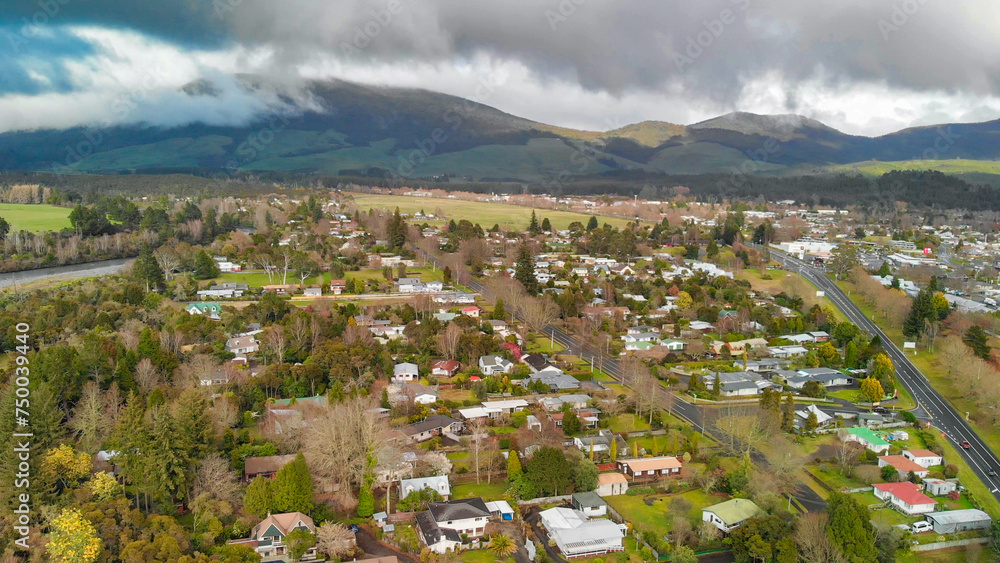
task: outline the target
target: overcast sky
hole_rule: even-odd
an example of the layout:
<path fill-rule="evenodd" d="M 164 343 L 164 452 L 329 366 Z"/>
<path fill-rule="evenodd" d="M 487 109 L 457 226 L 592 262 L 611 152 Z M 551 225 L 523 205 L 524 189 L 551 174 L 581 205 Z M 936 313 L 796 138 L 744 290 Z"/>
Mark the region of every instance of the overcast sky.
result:
<path fill-rule="evenodd" d="M 304 78 L 338 78 L 376 84 L 420 87 L 474 99 L 528 119 L 570 127 L 605 130 L 648 119 L 688 124 L 733 111 L 804 114 L 850 134 L 878 135 L 915 125 L 1000 119 L 1000 3 L 995 0 L 821 0 L 156 0 L 52 0 L 36 2 L 5 0 L 0 19 L 0 131 L 90 124 L 105 121 L 175 125 L 197 120 L 213 123 L 241 123 L 288 101 L 247 95 L 229 77 L 238 72 L 265 75 L 293 88 Z M 223 93 L 213 101 L 178 94 L 178 88 L 200 78 L 210 79 Z M 477 87 L 484 81 L 496 86 L 485 95 Z"/>

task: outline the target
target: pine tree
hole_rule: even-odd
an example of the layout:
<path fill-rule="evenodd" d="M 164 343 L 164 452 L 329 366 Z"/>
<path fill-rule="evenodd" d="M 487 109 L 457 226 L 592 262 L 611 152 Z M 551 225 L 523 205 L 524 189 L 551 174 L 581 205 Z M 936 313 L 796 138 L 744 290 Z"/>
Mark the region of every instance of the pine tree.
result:
<path fill-rule="evenodd" d="M 853 563 L 873 563 L 877 562 L 876 536 L 870 520 L 870 511 L 859 503 L 855 498 L 844 494 L 835 492 L 831 494 L 828 500 L 829 527 L 828 532 L 832 541 L 846 558 Z"/>
<path fill-rule="evenodd" d="M 313 481 L 303 455 L 299 453 L 295 459 L 280 469 L 276 475 L 273 486 L 274 494 L 274 509 L 280 512 L 310 512 L 313 506 Z"/>
<path fill-rule="evenodd" d="M 599 224 L 596 216 L 591 216 L 588 222 L 586 229 L 588 231 L 592 231 L 598 228 Z"/>
<path fill-rule="evenodd" d="M 795 412 L 795 403 L 793 393 L 788 393 L 782 406 L 782 429 L 786 432 L 791 432 L 794 430 Z"/>
<path fill-rule="evenodd" d="M 495 305 L 493 310 L 491 313 L 490 318 L 494 320 L 503 320 L 506 318 L 507 314 L 505 309 L 505 305 L 502 298 L 498 298 Z"/>
<path fill-rule="evenodd" d="M 528 229 L 529 234 L 533 236 L 540 234 L 541 230 L 537 219 L 535 211 L 533 209 L 531 216 L 529 224 Z"/>
<path fill-rule="evenodd" d="M 990 357 L 990 348 L 988 342 L 988 336 L 982 327 L 974 325 L 967 330 L 962 339 L 965 344 L 970 347 L 976 356 L 987 361 Z"/>
<path fill-rule="evenodd" d="M 552 231 L 552 227 L 549 219 L 546 217 L 547 218 L 543 218 L 541 225 L 541 230 L 544 232 L 550 232 Z"/>
<path fill-rule="evenodd" d="M 211 258 L 205 250 L 201 250 L 197 255 L 195 261 L 195 266 L 194 275 L 195 279 L 203 280 L 216 278 L 221 274 L 218 266 L 215 261 Z"/>
<path fill-rule="evenodd" d="M 156 291 L 162 291 L 165 287 L 165 278 L 164 273 L 153 255 L 152 249 L 147 245 L 145 245 L 133 265 L 132 270 L 133 275 L 137 281 L 144 284 L 147 292 L 151 290 Z"/>
<path fill-rule="evenodd" d="M 387 227 L 387 238 L 389 249 L 393 251 L 398 251 L 405 246 L 407 239 L 407 227 L 405 222 L 400 213 L 399 209 L 397 208 L 388 222 Z"/>
<path fill-rule="evenodd" d="M 515 279 L 519 281 L 529 293 L 534 294 L 538 292 L 538 284 L 534 270 L 534 263 L 530 248 L 528 247 L 527 243 L 522 243 L 518 249 L 517 260 L 515 266 Z"/>
<path fill-rule="evenodd" d="M 883 278 L 892 274 L 890 267 L 887 262 L 888 261 L 883 261 L 883 262 L 877 273 L 878 276 Z"/>

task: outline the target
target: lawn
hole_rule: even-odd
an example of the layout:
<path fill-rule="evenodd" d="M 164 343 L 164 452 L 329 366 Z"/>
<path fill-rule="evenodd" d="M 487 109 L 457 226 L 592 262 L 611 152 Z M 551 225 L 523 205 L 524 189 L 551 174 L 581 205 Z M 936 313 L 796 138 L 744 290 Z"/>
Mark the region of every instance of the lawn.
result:
<path fill-rule="evenodd" d="M 684 493 L 671 495 L 658 495 L 647 497 L 636 495 L 617 495 L 604 498 L 621 516 L 631 523 L 638 531 L 651 531 L 659 537 L 667 535 L 672 528 L 675 514 L 670 505 L 670 500 L 679 497 L 684 498 L 692 506 L 685 515 L 693 522 L 701 519 L 701 509 L 724 501 L 727 497 L 719 496 L 710 496 L 698 489 Z"/>
<path fill-rule="evenodd" d="M 451 401 L 460 403 L 475 399 L 475 396 L 471 390 L 461 389 L 447 389 L 439 391 L 440 396 L 443 401 Z"/>
<path fill-rule="evenodd" d="M 552 340 L 549 336 L 545 336 L 535 333 L 530 333 L 526 347 L 526 351 L 547 354 L 554 354 L 566 349 L 560 342 Z"/>
<path fill-rule="evenodd" d="M 501 499 L 504 495 L 506 491 L 506 484 L 501 478 L 489 484 L 484 481 L 479 484 L 474 483 L 460 484 L 452 486 L 452 498 L 457 499 L 477 497 L 481 497 L 487 500 L 492 500 Z"/>
<path fill-rule="evenodd" d="M 12 204 L 0 203 L 0 217 L 4 218 L 10 225 L 12 231 L 25 230 L 33 232 L 50 231 L 58 231 L 72 226 L 69 220 L 70 208 L 47 205 L 23 204 Z"/>
<path fill-rule="evenodd" d="M 649 430 L 650 426 L 646 419 L 642 418 L 630 413 L 624 413 L 616 416 L 610 420 L 609 427 L 612 431 L 617 433 Z"/>
<path fill-rule="evenodd" d="M 444 214 L 443 220 L 457 220 L 466 219 L 487 229 L 497 224 L 504 228 L 527 228 L 533 208 L 499 203 L 436 198 L 386 195 L 352 194 L 359 209 L 366 210 L 372 208 L 399 209 L 401 213 L 415 214 L 421 210 L 430 213 L 440 212 Z M 543 209 L 534 209 L 539 222 L 548 217 L 554 229 L 566 229 L 571 222 L 578 221 L 586 225 L 592 215 L 581 213 Z M 602 216 L 597 217 L 601 224 L 607 223 L 620 228 L 628 223 L 630 219 Z"/>

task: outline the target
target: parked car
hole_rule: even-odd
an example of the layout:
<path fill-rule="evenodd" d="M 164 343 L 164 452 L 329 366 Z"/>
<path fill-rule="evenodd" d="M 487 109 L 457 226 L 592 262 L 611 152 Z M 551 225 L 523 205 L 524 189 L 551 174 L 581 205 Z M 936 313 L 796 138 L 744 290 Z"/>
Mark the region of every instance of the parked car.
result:
<path fill-rule="evenodd" d="M 912 524 L 910 528 L 911 532 L 915 534 L 925 532 L 931 531 L 932 527 L 930 523 L 925 521 L 919 521 Z"/>
<path fill-rule="evenodd" d="M 877 406 L 872 409 L 873 414 L 874 413 L 879 414 L 886 415 L 890 413 L 889 409 L 886 408 L 881 406 Z"/>

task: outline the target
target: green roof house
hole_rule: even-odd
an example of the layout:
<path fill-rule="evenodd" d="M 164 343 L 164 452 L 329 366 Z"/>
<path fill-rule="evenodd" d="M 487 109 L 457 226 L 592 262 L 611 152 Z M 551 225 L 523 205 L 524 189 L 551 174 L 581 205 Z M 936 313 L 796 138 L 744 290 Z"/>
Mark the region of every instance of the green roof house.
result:
<path fill-rule="evenodd" d="M 205 301 L 207 302 L 194 302 L 190 303 L 185 307 L 185 311 L 192 315 L 205 315 L 216 320 L 220 319 L 221 308 L 221 304 L 218 302 Z"/>
<path fill-rule="evenodd" d="M 727 501 L 702 509 L 703 521 L 711 523 L 723 532 L 728 533 L 750 518 L 764 514 L 762 510 L 754 503 L 748 499 L 732 499 Z"/>
<path fill-rule="evenodd" d="M 851 427 L 840 432 L 840 437 L 842 441 L 852 441 L 857 442 L 875 453 L 883 453 L 889 450 L 890 444 L 869 428 L 865 427 Z"/>

